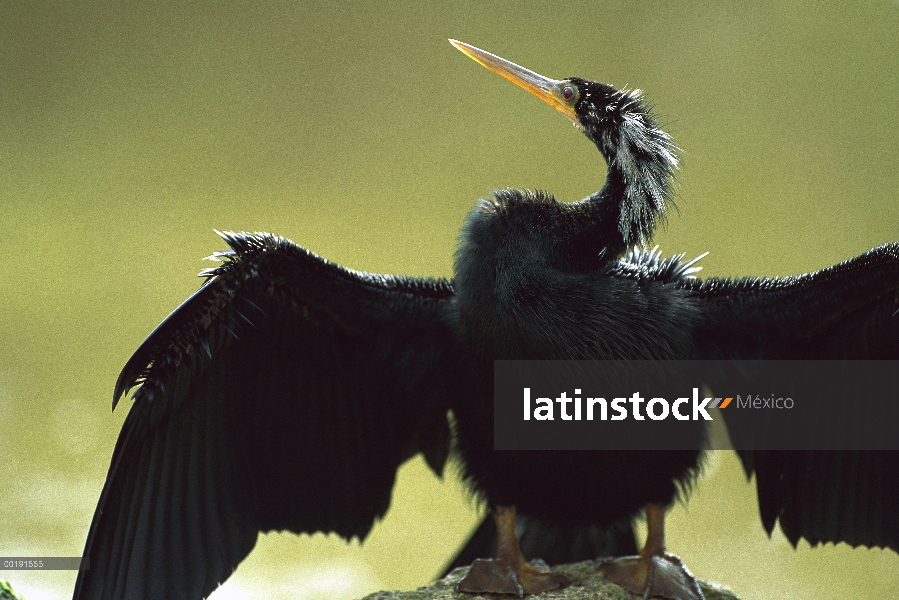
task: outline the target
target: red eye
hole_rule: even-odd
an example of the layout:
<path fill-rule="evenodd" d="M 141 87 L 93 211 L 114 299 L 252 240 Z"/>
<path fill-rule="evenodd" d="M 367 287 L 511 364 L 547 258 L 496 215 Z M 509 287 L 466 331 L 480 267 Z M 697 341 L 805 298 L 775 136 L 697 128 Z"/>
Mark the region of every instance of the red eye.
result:
<path fill-rule="evenodd" d="M 574 96 L 574 92 L 573 88 L 569 86 L 565 86 L 562 91 L 563 98 L 567 100 L 569 100 Z"/>

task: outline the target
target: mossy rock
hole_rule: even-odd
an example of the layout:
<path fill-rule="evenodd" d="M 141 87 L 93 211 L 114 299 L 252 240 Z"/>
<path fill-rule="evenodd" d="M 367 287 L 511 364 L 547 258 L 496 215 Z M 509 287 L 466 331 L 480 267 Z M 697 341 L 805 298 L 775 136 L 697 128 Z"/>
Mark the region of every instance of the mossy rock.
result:
<path fill-rule="evenodd" d="M 638 597 L 613 583 L 596 570 L 594 561 L 585 561 L 566 565 L 557 565 L 552 569 L 571 577 L 573 584 L 565 588 L 530 596 L 528 600 L 634 600 Z M 460 567 L 432 585 L 406 592 L 396 591 L 383 591 L 366 596 L 363 600 L 498 600 L 514 598 L 507 595 L 475 595 L 455 592 L 454 587 L 468 572 L 468 567 Z M 699 581 L 700 586 L 707 600 L 739 600 L 738 596 L 725 587 L 718 584 Z"/>

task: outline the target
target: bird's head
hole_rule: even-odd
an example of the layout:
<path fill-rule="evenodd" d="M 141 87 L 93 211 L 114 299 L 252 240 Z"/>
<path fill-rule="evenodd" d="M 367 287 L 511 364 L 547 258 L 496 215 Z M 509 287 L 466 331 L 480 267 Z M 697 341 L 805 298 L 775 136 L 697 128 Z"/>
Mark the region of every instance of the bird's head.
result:
<path fill-rule="evenodd" d="M 655 228 L 664 218 L 672 199 L 672 186 L 677 168 L 677 149 L 668 134 L 661 130 L 639 91 L 619 90 L 610 85 L 576 77 L 559 80 L 550 79 L 482 50 L 455 40 L 450 40 L 455 47 L 485 67 L 529 91 L 569 118 L 598 147 L 609 167 L 605 186 L 583 202 L 603 205 L 600 214 L 606 219 L 616 219 L 622 244 L 610 242 L 609 246 L 621 250 L 634 244 L 643 244 L 650 239 Z"/>

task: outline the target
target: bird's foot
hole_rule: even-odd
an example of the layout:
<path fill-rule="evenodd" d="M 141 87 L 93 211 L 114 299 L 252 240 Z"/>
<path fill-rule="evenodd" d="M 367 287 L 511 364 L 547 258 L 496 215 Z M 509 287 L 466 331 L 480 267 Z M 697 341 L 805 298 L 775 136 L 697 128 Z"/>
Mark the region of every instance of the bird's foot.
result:
<path fill-rule="evenodd" d="M 468 573 L 456 586 L 456 591 L 474 593 L 516 594 L 520 598 L 526 594 L 541 593 L 568 585 L 571 581 L 566 575 L 553 572 L 544 561 L 538 559 L 516 565 L 513 561 L 502 558 L 478 559 L 474 561 Z"/>
<path fill-rule="evenodd" d="M 679 557 L 666 551 L 655 554 L 602 559 L 597 562 L 597 569 L 615 583 L 646 600 L 653 598 L 664 598 L 672 600 L 706 600 L 696 580 Z"/>

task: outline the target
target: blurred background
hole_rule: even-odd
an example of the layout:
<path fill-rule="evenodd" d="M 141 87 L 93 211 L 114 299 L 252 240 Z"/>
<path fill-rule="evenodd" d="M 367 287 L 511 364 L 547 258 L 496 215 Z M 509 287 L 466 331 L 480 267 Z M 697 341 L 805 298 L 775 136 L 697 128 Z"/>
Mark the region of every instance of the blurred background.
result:
<path fill-rule="evenodd" d="M 665 254 L 709 252 L 702 276 L 785 275 L 819 269 L 899 237 L 899 2 L 703 2 L 400 2 L 346 4 L 330 2 L 58 2 L 0 0 L 0 556 L 79 556 L 128 402 L 110 414 L 111 391 L 121 366 L 152 328 L 199 285 L 200 259 L 224 247 L 212 228 L 276 232 L 342 265 L 373 272 L 450 277 L 458 227 L 476 199 L 501 186 L 543 188 L 570 202 L 600 188 L 606 169 L 597 150 L 554 110 L 463 56 L 445 41 L 456 37 L 555 78 L 577 75 L 644 90 L 684 154 L 676 203 L 667 228 L 656 237 Z M 213 598 L 353 598 L 384 588 L 410 588 L 430 582 L 476 524 L 479 512 L 452 471 L 442 482 L 414 459 L 400 471 L 391 510 L 362 546 L 330 536 L 261 535 L 257 549 Z M 754 484 L 746 480 L 733 453 L 714 453 L 689 502 L 673 510 L 668 542 L 698 576 L 725 583 L 745 598 L 883 599 L 899 589 L 899 558 L 894 552 L 836 547 L 792 549 L 777 529 L 769 541 L 758 519 Z M 69 597 L 75 572 L 1 571 L 30 600 Z"/>

